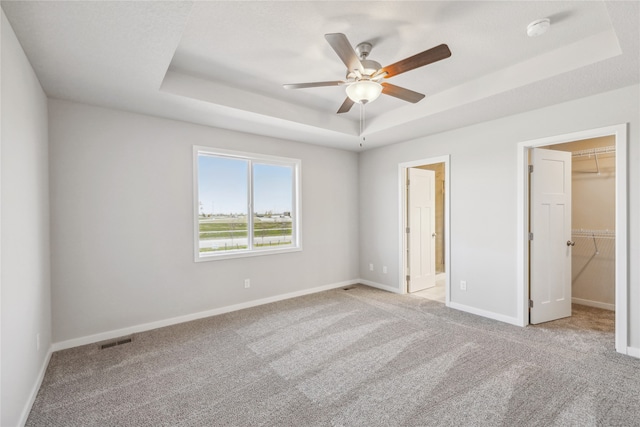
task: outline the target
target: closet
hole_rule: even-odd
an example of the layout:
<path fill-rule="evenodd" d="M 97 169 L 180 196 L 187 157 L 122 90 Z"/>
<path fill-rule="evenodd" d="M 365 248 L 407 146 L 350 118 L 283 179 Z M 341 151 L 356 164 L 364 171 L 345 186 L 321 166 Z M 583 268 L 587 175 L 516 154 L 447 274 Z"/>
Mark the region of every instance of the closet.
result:
<path fill-rule="evenodd" d="M 572 240 L 575 244 L 572 248 L 572 303 L 610 310 L 615 310 L 615 155 L 615 137 L 603 137 L 557 145 L 548 148 L 572 152 Z"/>

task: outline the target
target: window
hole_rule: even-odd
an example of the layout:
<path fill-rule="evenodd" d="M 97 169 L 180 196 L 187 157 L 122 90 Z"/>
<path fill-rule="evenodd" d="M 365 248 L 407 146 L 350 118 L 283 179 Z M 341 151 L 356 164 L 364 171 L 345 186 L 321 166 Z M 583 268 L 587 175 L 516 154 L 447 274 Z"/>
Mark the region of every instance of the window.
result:
<path fill-rule="evenodd" d="M 299 186 L 300 160 L 199 147 L 194 147 L 195 192 L 195 260 L 199 261 L 285 252 L 301 250 L 299 230 Z"/>

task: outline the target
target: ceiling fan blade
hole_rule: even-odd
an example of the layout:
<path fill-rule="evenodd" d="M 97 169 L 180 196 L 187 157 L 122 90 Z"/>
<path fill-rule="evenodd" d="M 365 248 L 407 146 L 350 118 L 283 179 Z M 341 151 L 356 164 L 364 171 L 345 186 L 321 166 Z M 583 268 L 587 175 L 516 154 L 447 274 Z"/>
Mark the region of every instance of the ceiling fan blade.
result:
<path fill-rule="evenodd" d="M 425 97 L 425 95 L 411 90 L 394 85 L 385 82 L 380 84 L 383 86 L 382 93 L 391 96 L 395 97 L 408 102 L 414 103 L 418 102 Z"/>
<path fill-rule="evenodd" d="M 433 63 L 451 56 L 451 52 L 446 44 L 442 44 L 440 45 L 385 67 L 375 74 L 386 73 L 385 78 L 387 78 Z"/>
<path fill-rule="evenodd" d="M 286 89 L 293 89 L 308 88 L 319 87 L 334 86 L 338 86 L 346 83 L 343 81 L 327 81 L 325 82 L 313 82 L 307 83 L 289 84 L 285 84 L 282 86 Z"/>
<path fill-rule="evenodd" d="M 337 114 L 341 114 L 350 111 L 350 110 L 354 104 L 354 101 L 347 97 L 337 112 Z"/>
<path fill-rule="evenodd" d="M 325 38 L 346 66 L 348 71 L 353 71 L 357 70 L 364 74 L 364 69 L 355 51 L 345 35 L 341 33 L 331 33 L 329 34 L 325 34 Z"/>

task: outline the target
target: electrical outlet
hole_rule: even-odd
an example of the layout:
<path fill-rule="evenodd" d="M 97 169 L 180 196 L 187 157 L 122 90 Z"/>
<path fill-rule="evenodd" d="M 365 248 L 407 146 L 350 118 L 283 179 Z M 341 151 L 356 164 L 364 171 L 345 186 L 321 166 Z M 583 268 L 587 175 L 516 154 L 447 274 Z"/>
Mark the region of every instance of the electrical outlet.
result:
<path fill-rule="evenodd" d="M 467 282 L 465 281 L 460 281 L 460 288 L 462 291 L 466 291 L 467 289 Z"/>
<path fill-rule="evenodd" d="M 40 333 L 37 333 L 36 336 L 36 350 L 39 351 L 40 349 Z"/>
<path fill-rule="evenodd" d="M 387 266 L 383 266 L 382 271 L 384 274 L 387 274 L 388 270 L 387 271 Z"/>
<path fill-rule="evenodd" d="M 369 270 L 372 271 L 374 270 L 374 266 L 371 262 L 369 265 Z"/>
<path fill-rule="evenodd" d="M 250 279 L 245 279 L 244 282 L 244 288 L 250 288 Z"/>

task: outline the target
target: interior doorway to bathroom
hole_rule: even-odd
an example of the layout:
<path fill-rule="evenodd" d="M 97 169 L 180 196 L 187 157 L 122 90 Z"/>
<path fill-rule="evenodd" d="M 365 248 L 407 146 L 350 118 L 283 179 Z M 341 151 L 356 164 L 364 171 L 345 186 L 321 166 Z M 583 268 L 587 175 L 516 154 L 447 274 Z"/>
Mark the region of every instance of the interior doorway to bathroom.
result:
<path fill-rule="evenodd" d="M 448 156 L 421 160 L 400 164 L 401 200 L 400 204 L 401 226 L 402 281 L 405 292 L 449 304 L 448 282 L 449 246 L 448 242 L 449 236 Z"/>

